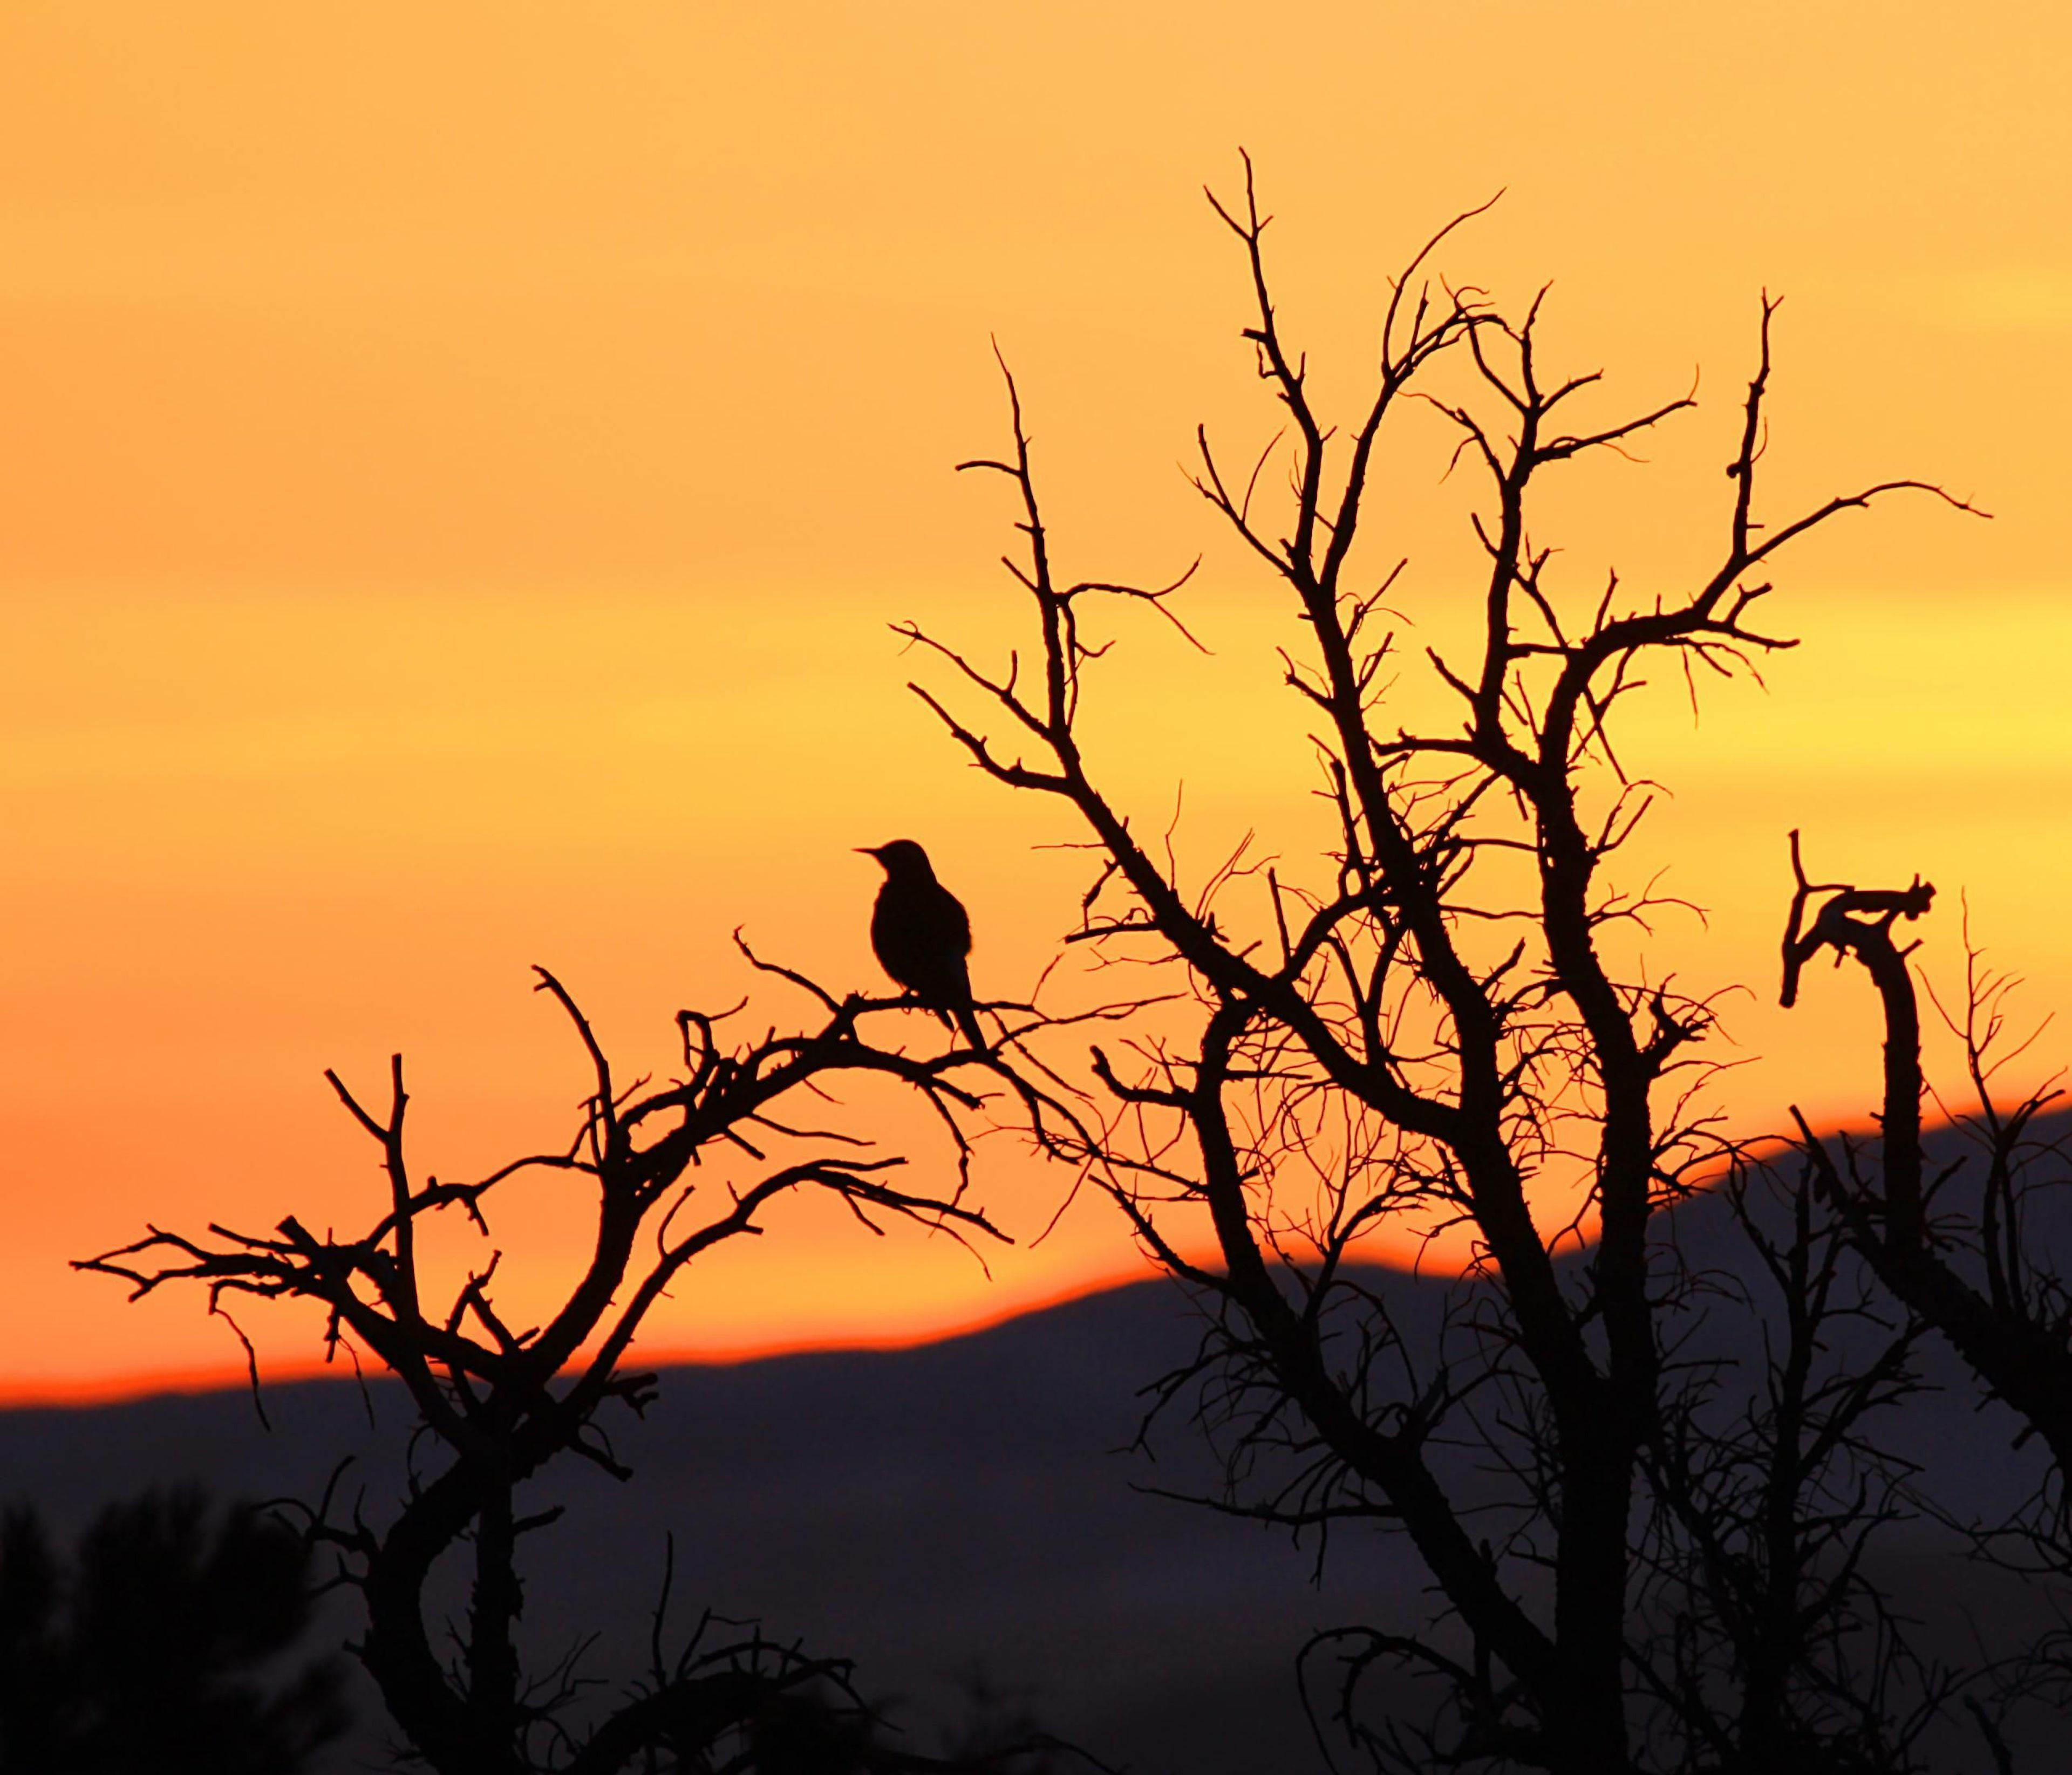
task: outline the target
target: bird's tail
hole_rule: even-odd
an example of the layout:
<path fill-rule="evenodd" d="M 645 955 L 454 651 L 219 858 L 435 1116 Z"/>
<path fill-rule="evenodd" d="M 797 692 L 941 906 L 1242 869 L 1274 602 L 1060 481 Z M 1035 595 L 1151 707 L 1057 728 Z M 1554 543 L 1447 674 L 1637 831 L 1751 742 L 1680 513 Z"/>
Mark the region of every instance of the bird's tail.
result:
<path fill-rule="evenodd" d="M 974 1005 L 968 998 L 952 1008 L 952 1013 L 957 1028 L 971 1046 L 980 1054 L 990 1054 L 990 1046 L 980 1025 Z"/>

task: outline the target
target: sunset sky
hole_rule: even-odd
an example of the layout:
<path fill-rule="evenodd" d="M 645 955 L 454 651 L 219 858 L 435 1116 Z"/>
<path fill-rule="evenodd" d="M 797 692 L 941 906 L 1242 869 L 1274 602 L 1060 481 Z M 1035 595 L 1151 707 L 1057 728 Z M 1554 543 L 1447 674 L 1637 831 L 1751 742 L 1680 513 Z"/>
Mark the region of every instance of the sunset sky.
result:
<path fill-rule="evenodd" d="M 1774 1008 L 1787 828 L 1803 828 L 1819 873 L 1941 887 L 1922 962 L 1940 984 L 1960 977 L 1959 905 L 2036 1019 L 2072 1000 L 2069 484 L 2072 483 L 2072 16 L 2059 6 L 1525 4 L 728 3 L 16 3 L 0 11 L 0 1046 L 8 1236 L 0 1248 L 0 1395 L 68 1396 L 233 1374 L 236 1349 L 194 1297 L 128 1305 L 65 1263 L 159 1224 L 355 1223 L 374 1198 L 373 1155 L 323 1085 L 327 1065 L 376 1091 L 393 1050 L 409 1057 L 423 1165 L 459 1177 L 563 1135 L 584 1087 L 580 1058 L 528 979 L 536 960 L 567 980 L 628 1063 L 666 1067 L 675 1009 L 739 996 L 732 928 L 840 987 L 879 984 L 865 931 L 877 872 L 853 847 L 917 836 L 973 914 L 980 992 L 1026 989 L 1072 920 L 1080 872 L 1047 824 L 968 771 L 911 696 L 892 620 L 1005 647 L 1006 490 L 952 471 L 1005 438 L 993 338 L 1018 375 L 1067 573 L 1157 580 L 1207 552 L 1188 613 L 1211 659 L 1134 626 L 1095 688 L 1102 765 L 1129 806 L 1164 820 L 1183 779 L 1190 855 L 1285 824 L 1310 786 L 1299 713 L 1275 684 L 1284 614 L 1178 472 L 1198 420 L 1248 457 L 1277 423 L 1251 371 L 1241 266 L 1199 195 L 1257 161 L 1283 312 L 1328 400 L 1358 395 L 1388 272 L 1448 216 L 1504 191 L 1445 252 L 1443 269 L 1515 302 L 1550 279 L 1548 345 L 1568 368 L 1609 369 L 1605 413 L 1699 390 L 1700 404 L 1625 462 L 1583 472 L 1547 520 L 1577 583 L 1684 586 L 1716 550 L 1761 290 L 1783 294 L 1766 497 L 1774 514 L 1893 474 L 1931 478 L 1995 514 L 1988 524 L 1917 500 L 1848 517 L 1784 565 L 1774 621 L 1807 645 L 1691 717 L 1677 689 L 1635 712 L 1626 754 L 1671 790 L 1644 850 L 1710 918 L 1665 922 L 1655 957 L 1695 984 L 1749 984 L 1732 1009 L 1737 1124 L 1862 1117 L 1876 1086 L 1876 1030 L 1862 982 L 1821 971 L 1790 1018 Z M 988 1205 L 1022 1243 L 983 1272 L 942 1241 L 861 1236 L 845 1216 L 801 1209 L 692 1276 L 654 1329 L 658 1354 L 922 1335 L 1141 1271 L 1113 1211 L 1083 1201 L 1033 1251 L 1066 1183 L 1003 1148 L 980 1176 Z M 1437 625 L 1464 592 L 1462 501 L 1431 454 L 1404 456 L 1381 510 L 1414 562 L 1400 603 Z M 539 1190 L 513 1207 L 542 1278 L 581 1226 Z M 245 1319 L 271 1362 L 315 1354 L 310 1320 L 255 1309 Z M 2045 1033 L 2036 1070 L 2072 1052 L 2072 1026 Z"/>

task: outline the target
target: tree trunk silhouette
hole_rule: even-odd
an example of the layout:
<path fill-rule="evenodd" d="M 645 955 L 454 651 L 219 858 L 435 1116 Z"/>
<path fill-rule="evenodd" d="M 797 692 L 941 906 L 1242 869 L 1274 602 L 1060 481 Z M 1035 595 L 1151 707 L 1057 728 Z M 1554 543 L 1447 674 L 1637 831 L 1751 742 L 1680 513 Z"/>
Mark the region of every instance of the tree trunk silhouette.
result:
<path fill-rule="evenodd" d="M 1935 890 L 1917 878 L 1906 890 L 1871 890 L 1807 880 L 1795 830 L 1790 836 L 1794 887 L 1784 943 L 1783 1004 L 1794 1002 L 1801 971 L 1824 949 L 1860 964 L 1878 993 L 1885 1029 L 1880 1131 L 1875 1144 L 1819 1138 L 1794 1106 L 1802 1148 L 1826 1201 L 1880 1282 L 1922 1326 L 1948 1342 L 1988 1395 L 2004 1403 L 2049 1452 L 2049 1473 L 2027 1506 L 2004 1522 L 1973 1526 L 1981 1551 L 2021 1569 L 2072 1576 L 2072 1288 L 2033 1222 L 2044 1192 L 2064 1187 L 2069 1171 L 2058 1142 L 2037 1136 L 2036 1121 L 2062 1094 L 2052 1084 L 2013 1097 L 1995 1091 L 1996 1076 L 2035 1039 L 2010 1042 L 2006 1021 L 2012 979 L 1986 972 L 1970 943 L 1962 1014 L 1947 1018 L 1962 1044 L 1973 1105 L 1961 1123 L 1974 1153 L 1929 1176 L 1922 1131 L 1922 1023 L 1910 954 L 1893 936 L 1896 921 L 1926 914 Z M 2072 1621 L 2033 1659 L 2025 1687 L 2072 1699 Z M 1808 902 L 1826 895 L 1808 923 Z"/>

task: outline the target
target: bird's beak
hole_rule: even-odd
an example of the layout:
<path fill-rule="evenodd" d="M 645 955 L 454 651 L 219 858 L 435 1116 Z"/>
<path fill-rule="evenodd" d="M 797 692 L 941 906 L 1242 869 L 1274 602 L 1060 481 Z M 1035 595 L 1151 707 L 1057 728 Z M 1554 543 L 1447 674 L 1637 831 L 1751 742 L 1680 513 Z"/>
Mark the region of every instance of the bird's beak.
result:
<path fill-rule="evenodd" d="M 879 847 L 855 847 L 857 853 L 870 855 L 875 858 L 880 855 Z"/>

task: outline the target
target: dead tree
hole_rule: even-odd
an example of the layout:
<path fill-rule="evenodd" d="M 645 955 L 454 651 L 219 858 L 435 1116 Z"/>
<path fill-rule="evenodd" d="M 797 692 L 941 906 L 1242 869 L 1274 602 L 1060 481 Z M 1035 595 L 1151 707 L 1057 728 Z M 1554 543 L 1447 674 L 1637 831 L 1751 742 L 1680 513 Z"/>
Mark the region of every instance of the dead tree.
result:
<path fill-rule="evenodd" d="M 924 1059 L 867 1038 L 864 1025 L 909 1001 L 834 996 L 798 974 L 750 958 L 811 996 L 816 1021 L 730 1046 L 713 1014 L 678 1013 L 683 1076 L 665 1085 L 620 1083 L 593 1027 L 558 980 L 541 969 L 538 984 L 564 1011 L 588 1059 L 591 1079 L 578 1135 L 565 1149 L 516 1157 L 475 1182 L 421 1177 L 406 1153 L 404 1064 L 393 1060 L 386 1108 L 370 1108 L 335 1074 L 326 1074 L 343 1107 L 380 1152 L 388 1198 L 359 1236 L 319 1235 L 295 1214 L 259 1236 L 214 1226 L 200 1239 L 154 1227 L 140 1241 L 77 1265 L 127 1280 L 138 1296 L 174 1283 L 199 1284 L 216 1313 L 240 1298 L 314 1300 L 327 1311 L 329 1350 L 370 1357 L 402 1383 L 436 1458 L 427 1472 L 413 1459 L 407 1498 L 384 1522 L 326 1498 L 310 1511 L 310 1539 L 335 1552 L 366 1611 L 357 1652 L 409 1747 L 440 1775 L 607 1775 L 626 1768 L 837 1772 L 952 1767 L 890 1748 L 849 1685 L 848 1665 L 707 1621 L 679 1651 L 666 1654 L 658 1617 L 652 1669 L 640 1690 L 600 1720 L 576 1719 L 570 1662 L 528 1670 L 520 1650 L 520 1543 L 560 1514 L 525 1510 L 522 1490 L 550 1465 L 574 1457 L 626 1479 L 607 1432 L 611 1408 L 646 1412 L 658 1380 L 627 1361 L 647 1314 L 692 1263 L 730 1240 L 759 1233 L 758 1216 L 778 1199 L 805 1190 L 832 1194 L 872 1233 L 897 1220 L 962 1240 L 1002 1236 L 968 1196 L 968 1127 L 993 1062 L 963 1049 Z M 580 1277 L 545 1325 L 515 1329 L 495 1305 L 499 1251 L 437 1300 L 418 1254 L 420 1231 L 438 1216 L 464 1216 L 487 1239 L 500 1185 L 540 1170 L 565 1176 L 594 1203 L 596 1230 Z M 902 1185 L 901 1157 L 871 1153 L 866 1140 L 811 1120 L 832 1084 L 865 1076 L 893 1081 L 931 1107 L 949 1146 L 941 1186 Z M 438 1651 L 434 1570 L 450 1555 L 471 1563 L 469 1610 L 452 1660 Z M 1024 1745 L 956 1767 L 1006 1769 Z"/>
<path fill-rule="evenodd" d="M 1286 425 L 1248 475 L 1232 475 L 1203 433 L 1195 486 L 1289 607 L 1285 680 L 1309 712 L 1338 840 L 1309 865 L 1235 857 L 1192 881 L 1104 790 L 1078 717 L 1107 641 L 1088 627 L 1104 598 L 1169 606 L 1173 592 L 1063 573 L 1042 510 L 1018 394 L 1010 454 L 970 466 L 1007 479 L 1028 549 L 1011 568 L 1029 602 L 1035 664 L 994 669 L 908 625 L 961 682 L 956 693 L 915 687 L 976 766 L 1004 787 L 1063 803 L 1077 818 L 1097 867 L 1076 939 L 1105 959 L 1154 959 L 1183 973 L 1194 1009 L 1090 1062 L 1107 1107 L 1083 1139 L 1054 1124 L 1042 1136 L 1112 1194 L 1148 1253 L 1211 1305 L 1219 1329 L 1206 1359 L 1248 1451 L 1276 1441 L 1294 1465 L 1247 1513 L 1308 1527 L 1379 1520 L 1408 1537 L 1441 1599 L 1437 1619 L 1372 1636 L 1374 1657 L 1437 1678 L 1450 1698 L 1425 1766 L 1501 1761 L 1589 1775 L 1642 1767 L 1630 1711 L 1640 1684 L 1631 1648 L 1642 1494 L 1663 1423 L 1663 1332 L 1650 1259 L 1650 1217 L 1728 1155 L 1702 1099 L 1712 1003 L 1620 960 L 1610 935 L 1662 902 L 1607 877 L 1650 795 L 1612 746 L 1615 711 L 1655 666 L 1730 676 L 1788 639 L 1756 622 L 1774 562 L 1794 539 L 1902 489 L 1962 505 L 1927 483 L 1881 482 L 1778 522 L 1758 516 L 1774 302 L 1762 302 L 1758 364 L 1739 415 L 1717 565 L 1688 590 L 1633 599 L 1615 579 L 1577 598 L 1529 519 L 1543 477 L 1621 446 L 1693 403 L 1676 398 L 1623 417 L 1583 418 L 1600 377 L 1551 372 L 1540 347 L 1540 299 L 1516 317 L 1428 269 L 1464 216 L 1439 232 L 1392 284 L 1371 401 L 1339 429 L 1314 405 L 1305 363 L 1276 315 L 1248 162 L 1244 202 L 1215 208 L 1245 257 L 1253 312 L 1243 335 Z M 1473 593 L 1480 639 L 1470 659 L 1428 659 L 1460 711 L 1454 727 L 1411 732 L 1388 701 L 1397 657 L 1388 603 L 1408 596 L 1407 565 L 1369 536 L 1382 438 L 1419 402 L 1442 413 L 1486 487 L 1472 520 L 1487 567 Z M 1353 1269 L 1367 1235 L 1400 1219 L 1466 1226 L 1474 1238 L 1472 1286 L 1437 1345 L 1420 1349 Z M 1545 1224 L 1541 1190 L 1570 1181 L 1587 1198 L 1576 1225 Z M 1268 516 L 1260 491 L 1284 439 L 1289 500 Z M 1527 1451 L 1493 1481 L 1479 1457 L 1506 1437 Z"/>
<path fill-rule="evenodd" d="M 2028 1162 L 2043 1154 L 2029 1140 L 2033 1122 L 2058 1094 L 2047 1087 L 2007 1108 L 1996 1102 L 1990 1080 L 2001 1032 L 1999 983 L 1981 979 L 1974 955 L 1961 1033 L 1976 1107 L 1971 1124 L 1984 1144 L 1976 1195 L 1955 1228 L 1937 1222 L 1937 1208 L 1958 1209 L 1951 1187 L 1963 1173 L 1956 1166 L 1926 1177 L 1920 1109 L 1925 1090 L 1919 1006 L 1906 947 L 1893 938 L 1894 922 L 1926 913 L 1935 890 L 1918 879 L 1906 890 L 1873 890 L 1807 880 L 1794 831 L 1790 840 L 1796 884 L 1785 943 L 1784 1005 L 1793 1005 L 1801 969 L 1824 948 L 1862 965 L 1879 993 L 1885 1028 L 1881 1125 L 1875 1167 L 1856 1143 L 1840 1142 L 1840 1153 L 1814 1136 L 1802 1115 L 1793 1113 L 1826 1193 L 1883 1284 L 1950 1342 L 1988 1389 L 2021 1415 L 2044 1442 L 2060 1475 L 2072 1472 L 2072 1290 L 2028 1239 L 2020 1188 Z M 1803 915 L 1809 899 L 1827 894 L 1810 925 Z"/>
<path fill-rule="evenodd" d="M 1922 1136 L 1923 1069 L 1920 1008 L 1910 958 L 1915 946 L 1897 939 L 1896 922 L 1926 914 L 1935 890 L 1917 877 L 1907 890 L 1870 890 L 1807 879 L 1796 831 L 1790 836 L 1794 888 L 1784 941 L 1782 1004 L 1794 1004 L 1802 970 L 1824 951 L 1862 966 L 1879 995 L 1885 1029 L 1880 1126 L 1876 1141 L 1818 1138 L 1794 1107 L 1801 1141 L 1825 1199 L 1882 1285 L 1926 1327 L 1947 1340 L 1988 1395 L 2004 1403 L 2048 1451 L 2049 1470 L 2027 1510 L 1982 1539 L 1987 1549 L 2072 1576 L 2072 1284 L 2037 1223 L 2044 1191 L 2066 1185 L 2065 1153 L 2036 1124 L 2062 1094 L 2053 1083 L 2012 1096 L 1996 1088 L 1997 1074 L 2033 1041 L 2011 1042 L 2006 1017 L 2012 980 L 1986 972 L 1969 944 L 1963 1006 L 1947 1020 L 1963 1048 L 1970 1104 L 1951 1119 L 1970 1148 L 1930 1173 Z M 1808 905 L 1824 894 L 1809 922 Z"/>

